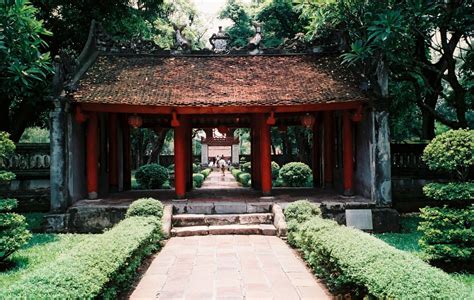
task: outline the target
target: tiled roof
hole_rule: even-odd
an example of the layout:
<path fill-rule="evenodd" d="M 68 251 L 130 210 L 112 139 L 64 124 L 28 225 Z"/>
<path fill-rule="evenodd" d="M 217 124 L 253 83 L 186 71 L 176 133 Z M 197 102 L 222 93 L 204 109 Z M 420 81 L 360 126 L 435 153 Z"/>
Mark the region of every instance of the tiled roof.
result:
<path fill-rule="evenodd" d="M 310 55 L 293 55 L 291 56 L 220 56 L 196 57 L 110 56 L 99 56 L 95 63 L 79 82 L 79 89 L 72 94 L 74 102 L 91 103 L 147 105 L 182 107 L 239 106 L 253 106 L 294 105 L 365 100 L 364 96 L 355 86 L 348 72 L 342 71 L 337 57 L 318 57 Z"/>

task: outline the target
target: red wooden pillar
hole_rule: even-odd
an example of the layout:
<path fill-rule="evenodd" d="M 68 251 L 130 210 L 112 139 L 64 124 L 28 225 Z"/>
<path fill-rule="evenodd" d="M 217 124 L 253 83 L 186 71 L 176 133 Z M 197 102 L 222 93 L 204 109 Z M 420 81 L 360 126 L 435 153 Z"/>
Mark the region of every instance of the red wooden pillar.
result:
<path fill-rule="evenodd" d="M 110 192 L 114 192 L 118 191 L 118 158 L 117 125 L 117 113 L 109 113 L 108 123 L 109 151 L 108 160 L 109 158 L 109 180 Z"/>
<path fill-rule="evenodd" d="M 267 124 L 265 115 L 261 113 L 258 117 L 258 121 L 260 130 L 260 163 L 261 183 L 262 195 L 270 195 L 272 191 L 272 185 L 271 162 L 271 139 L 270 126 Z"/>
<path fill-rule="evenodd" d="M 343 175 L 343 181 L 344 195 L 349 196 L 353 195 L 353 147 L 352 124 L 351 115 L 349 111 L 344 111 L 343 114 Z"/>
<path fill-rule="evenodd" d="M 330 111 L 325 111 L 323 114 L 324 139 L 324 182 L 325 186 L 331 186 L 333 182 L 334 155 L 334 145 L 333 122 L 333 113 Z"/>
<path fill-rule="evenodd" d="M 87 183 L 88 199 L 97 199 L 98 195 L 98 136 L 98 117 L 96 113 L 90 113 L 88 122 L 87 127 L 87 133 L 86 139 L 87 143 L 86 148 L 86 154 L 87 160 L 86 164 L 87 170 Z"/>
<path fill-rule="evenodd" d="M 187 123 L 183 116 L 179 121 L 179 125 L 174 128 L 174 152 L 175 174 L 175 191 L 177 199 L 181 199 L 185 198 L 186 194 L 187 182 L 187 176 L 188 164 L 191 164 L 188 160 L 188 152 L 186 149 L 187 145 L 186 141 L 187 137 Z"/>
<path fill-rule="evenodd" d="M 125 118 L 123 122 L 122 130 L 123 138 L 122 137 L 123 143 L 123 189 L 126 190 L 130 190 L 131 188 L 131 155 L 130 132 L 130 128 L 128 122 L 129 121 Z"/>
<path fill-rule="evenodd" d="M 318 187 L 320 184 L 320 164 L 321 166 L 320 157 L 320 143 L 319 122 L 319 118 L 316 118 L 316 119 L 313 126 L 313 137 L 312 158 L 313 180 L 313 187 Z"/>
<path fill-rule="evenodd" d="M 191 191 L 193 187 L 193 169 L 192 165 L 193 163 L 192 142 L 192 128 L 190 123 L 186 123 L 186 147 L 187 165 L 187 170 L 186 191 Z"/>
<path fill-rule="evenodd" d="M 261 152 L 260 143 L 260 137 L 261 133 L 260 127 L 260 123 L 257 115 L 252 115 L 252 126 L 251 130 L 252 138 L 252 160 L 251 164 L 252 170 L 252 187 L 255 189 L 261 189 L 261 183 L 260 150 Z"/>

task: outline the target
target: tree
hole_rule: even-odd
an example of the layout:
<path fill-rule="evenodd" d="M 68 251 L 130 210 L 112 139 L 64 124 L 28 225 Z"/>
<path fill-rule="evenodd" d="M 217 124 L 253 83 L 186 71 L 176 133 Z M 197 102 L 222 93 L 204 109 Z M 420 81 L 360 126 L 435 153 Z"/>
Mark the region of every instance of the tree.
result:
<path fill-rule="evenodd" d="M 354 0 L 350 1 L 330 0 L 322 1 L 315 0 L 308 2 L 301 2 L 298 7 L 302 10 L 302 14 L 311 18 L 309 36 L 328 36 L 329 31 L 341 37 L 341 44 L 347 52 L 343 57 L 347 63 L 357 64 L 369 80 L 374 78 L 381 61 L 389 68 L 390 82 L 403 83 L 414 91 L 410 101 L 410 105 L 416 105 L 422 114 L 422 128 L 421 133 L 423 138 L 430 138 L 434 136 L 435 120 L 452 128 L 473 126 L 468 117 L 472 114 L 472 81 L 463 70 L 468 70 L 472 51 L 473 2 L 460 0 L 446 1 L 411 0 L 399 1 L 388 0 L 382 1 L 372 1 Z M 392 99 L 399 97 L 391 88 L 390 93 Z"/>
<path fill-rule="evenodd" d="M 47 77 L 52 71 L 49 52 L 43 50 L 47 45 L 42 38 L 52 34 L 44 28 L 43 23 L 35 18 L 37 10 L 25 0 L 8 0 L 1 2 L 0 7 L 0 130 L 9 132 L 13 141 L 19 140 L 24 130 L 38 114 L 39 107 L 43 107 L 42 98 L 48 86 Z"/>
<path fill-rule="evenodd" d="M 223 10 L 219 13 L 219 18 L 223 19 L 227 18 L 233 21 L 234 24 L 227 28 L 226 30 L 230 37 L 230 42 L 229 46 L 234 47 L 245 47 L 248 43 L 249 38 L 253 37 L 254 31 L 251 26 L 252 18 L 250 8 L 243 3 L 237 0 L 228 0 Z"/>

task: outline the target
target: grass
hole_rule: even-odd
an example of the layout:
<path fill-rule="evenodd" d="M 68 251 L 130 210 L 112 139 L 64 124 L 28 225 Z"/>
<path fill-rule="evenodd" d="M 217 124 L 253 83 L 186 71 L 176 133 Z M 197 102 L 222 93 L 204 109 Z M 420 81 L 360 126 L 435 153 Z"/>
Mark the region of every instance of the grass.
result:
<path fill-rule="evenodd" d="M 401 217 L 400 221 L 401 225 L 401 233 L 391 233 L 375 234 L 376 237 L 382 240 L 388 244 L 398 249 L 405 251 L 410 252 L 418 256 L 423 259 L 423 255 L 419 246 L 418 241 L 422 234 L 417 229 L 418 225 L 420 221 L 420 217 L 416 214 L 408 214 Z M 466 285 L 470 289 L 474 300 L 474 274 L 462 273 L 453 273 L 452 276 Z"/>
<path fill-rule="evenodd" d="M 32 238 L 27 245 L 12 255 L 11 260 L 15 266 L 5 271 L 0 271 L 0 289 L 5 288 L 21 278 L 24 275 L 56 259 L 62 253 L 70 249 L 82 241 L 91 237 L 93 235 L 79 234 L 34 234 Z"/>

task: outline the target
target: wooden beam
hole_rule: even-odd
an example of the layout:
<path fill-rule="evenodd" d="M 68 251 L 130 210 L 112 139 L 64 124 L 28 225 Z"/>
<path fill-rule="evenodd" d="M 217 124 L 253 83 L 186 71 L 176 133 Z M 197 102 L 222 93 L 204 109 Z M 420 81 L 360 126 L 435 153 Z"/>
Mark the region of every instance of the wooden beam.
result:
<path fill-rule="evenodd" d="M 364 104 L 364 101 L 353 101 L 349 102 L 337 102 L 310 104 L 292 105 L 262 106 L 218 106 L 200 107 L 182 107 L 162 106 L 140 105 L 118 104 L 84 103 L 75 104 L 81 107 L 82 111 L 103 112 L 128 113 L 147 114 L 171 114 L 174 110 L 178 115 L 199 114 L 211 114 L 266 113 L 274 112 L 275 113 L 313 112 L 317 111 L 336 110 L 356 110 Z"/>

